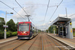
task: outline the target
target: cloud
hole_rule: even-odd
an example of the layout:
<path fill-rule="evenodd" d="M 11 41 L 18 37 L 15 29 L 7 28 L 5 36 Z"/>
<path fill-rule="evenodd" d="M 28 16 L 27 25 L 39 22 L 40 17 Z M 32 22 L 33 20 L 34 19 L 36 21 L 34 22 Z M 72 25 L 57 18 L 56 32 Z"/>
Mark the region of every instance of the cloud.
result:
<path fill-rule="evenodd" d="M 47 12 L 47 15 L 45 19 L 45 22 L 43 20 L 44 19 L 44 15 L 45 15 L 46 9 L 47 8 L 47 3 L 49 2 L 47 0 L 36 0 L 36 1 L 34 0 L 31 1 L 30 0 L 17 0 L 23 8 L 24 10 L 26 10 L 26 11 L 30 15 L 31 15 L 30 18 L 32 18 L 33 21 L 32 21 L 34 24 L 37 25 L 38 28 L 44 30 L 47 29 L 51 25 L 51 23 L 47 23 L 49 22 L 56 19 L 60 13 L 61 16 L 67 16 L 65 15 L 66 12 L 65 12 L 65 6 L 67 9 L 68 13 L 67 13 L 69 17 L 70 15 L 75 13 L 75 6 L 74 6 L 75 1 L 74 0 L 63 0 L 63 3 L 59 7 L 51 19 L 50 18 L 52 15 L 54 11 L 56 9 L 56 7 L 49 7 L 48 12 Z M 0 3 L 0 10 L 4 11 L 4 12 L 7 11 L 7 12 L 13 12 L 14 13 L 13 16 L 12 16 L 15 21 L 17 22 L 18 21 L 20 22 L 20 21 L 27 21 L 27 17 L 25 16 L 27 14 L 19 7 L 19 5 L 15 2 L 15 0 L 0 0 L 7 4 L 7 5 L 9 5 L 11 8 L 14 8 L 14 9 L 18 14 L 15 13 L 15 12 L 6 6 L 4 4 Z M 58 5 L 61 2 L 61 0 L 52 0 L 50 1 L 50 5 L 49 6 Z M 75 15 L 71 16 L 73 22 L 73 24 L 75 20 L 74 19 L 75 19 Z M 20 14 L 21 16 L 17 15 Z M 0 15 L 3 16 L 3 15 Z M 44 1 L 42 2 L 42 1 Z M 10 16 L 8 15 L 8 16 Z M 9 2 L 8 2 L 9 1 Z M 36 14 L 36 15 L 35 15 Z M 22 17 L 21 17 L 22 16 Z M 18 19 L 18 20 L 17 20 Z"/>
<path fill-rule="evenodd" d="M 0 16 L 1 17 L 5 17 L 5 14 L 1 13 Z"/>
<path fill-rule="evenodd" d="M 75 13 L 73 14 L 67 14 L 67 18 L 69 18 L 74 19 L 75 17 Z M 66 17 L 66 14 L 60 14 L 57 16 L 62 17 Z"/>
<path fill-rule="evenodd" d="M 20 11 L 18 11 L 18 14 L 13 15 L 13 18 L 16 18 L 17 19 L 17 18 L 25 18 L 25 19 L 28 19 L 26 15 L 30 15 L 30 19 L 33 19 L 34 17 L 32 17 L 35 13 L 34 12 L 37 8 L 36 6 L 33 5 L 34 3 L 31 2 L 29 3 L 27 2 L 27 4 L 33 4 L 26 7 L 23 7 Z M 23 10 L 23 9 L 25 9 Z M 25 10 L 25 11 L 24 11 Z M 19 14 L 19 15 L 18 15 Z"/>
<path fill-rule="evenodd" d="M 38 29 L 45 30 L 49 28 L 51 23 L 52 22 L 47 22 L 49 23 L 44 23 L 40 25 L 37 25 Z"/>

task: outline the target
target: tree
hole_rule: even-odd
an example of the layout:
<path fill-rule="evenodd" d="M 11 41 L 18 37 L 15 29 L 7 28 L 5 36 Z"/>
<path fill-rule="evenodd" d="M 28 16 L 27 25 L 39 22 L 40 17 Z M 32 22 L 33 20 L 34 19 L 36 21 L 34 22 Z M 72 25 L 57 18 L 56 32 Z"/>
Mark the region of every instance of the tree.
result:
<path fill-rule="evenodd" d="M 75 29 L 74 27 L 73 29 Z"/>
<path fill-rule="evenodd" d="M 56 33 L 57 28 L 56 30 L 57 27 L 53 25 L 48 28 L 48 29 L 50 33 L 53 33 L 54 32 L 54 28 Z"/>
<path fill-rule="evenodd" d="M 11 18 L 7 23 L 8 27 L 7 30 L 12 31 L 16 31 L 16 26 L 13 20 Z"/>
<path fill-rule="evenodd" d="M 48 30 L 49 30 L 50 33 L 53 33 L 53 26 L 50 26 Z"/>
<path fill-rule="evenodd" d="M 4 31 L 3 25 L 5 24 L 4 18 L 0 17 L 0 31 Z"/>
<path fill-rule="evenodd" d="M 38 30 L 38 32 L 41 32 L 41 30 Z"/>
<path fill-rule="evenodd" d="M 14 25 L 16 26 L 16 31 L 18 27 L 18 22 Z"/>
<path fill-rule="evenodd" d="M 45 31 L 48 33 L 48 30 Z"/>

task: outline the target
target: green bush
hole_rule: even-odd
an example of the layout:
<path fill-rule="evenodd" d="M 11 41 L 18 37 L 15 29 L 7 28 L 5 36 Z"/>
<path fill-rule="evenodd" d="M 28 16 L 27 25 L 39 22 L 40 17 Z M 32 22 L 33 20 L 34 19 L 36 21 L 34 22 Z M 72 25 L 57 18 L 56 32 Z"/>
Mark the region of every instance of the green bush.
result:
<path fill-rule="evenodd" d="M 0 39 L 4 37 L 4 32 L 2 31 L 0 31 Z"/>
<path fill-rule="evenodd" d="M 9 31 L 8 30 L 6 34 L 7 38 L 9 37 L 16 36 L 17 35 L 17 31 L 15 32 Z M 0 39 L 4 38 L 4 31 L 0 31 Z"/>
<path fill-rule="evenodd" d="M 16 36 L 17 35 L 17 31 L 15 32 L 14 33 L 13 31 L 12 36 Z"/>
<path fill-rule="evenodd" d="M 7 37 L 11 37 L 12 36 L 12 32 L 10 31 L 7 32 Z"/>
<path fill-rule="evenodd" d="M 7 33 L 7 37 L 16 36 L 17 34 L 17 30 L 16 32 L 8 31 Z"/>
<path fill-rule="evenodd" d="M 75 36 L 75 33 L 73 33 L 73 36 Z"/>
<path fill-rule="evenodd" d="M 6 36 L 7 34 L 7 38 L 8 37 L 12 36 L 10 34 L 10 32 L 7 32 Z"/>

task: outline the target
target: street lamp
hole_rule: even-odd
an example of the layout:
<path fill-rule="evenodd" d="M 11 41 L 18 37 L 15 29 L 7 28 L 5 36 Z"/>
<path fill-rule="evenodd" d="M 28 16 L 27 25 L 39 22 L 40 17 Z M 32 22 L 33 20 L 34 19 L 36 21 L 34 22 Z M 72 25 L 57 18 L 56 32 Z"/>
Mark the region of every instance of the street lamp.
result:
<path fill-rule="evenodd" d="M 7 14 L 14 14 L 11 12 L 12 13 L 7 13 L 7 10 L 6 12 L 5 19 L 5 23 L 4 28 L 5 26 L 4 33 L 4 39 L 6 39 L 6 27 L 8 27 L 6 24 L 7 18 Z"/>

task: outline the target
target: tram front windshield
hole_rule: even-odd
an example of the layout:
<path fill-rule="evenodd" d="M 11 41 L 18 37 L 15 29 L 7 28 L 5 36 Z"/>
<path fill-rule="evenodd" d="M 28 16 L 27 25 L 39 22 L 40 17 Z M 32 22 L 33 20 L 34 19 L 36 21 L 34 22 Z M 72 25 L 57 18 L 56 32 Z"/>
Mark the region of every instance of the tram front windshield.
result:
<path fill-rule="evenodd" d="M 29 31 L 29 24 L 19 24 L 19 30 L 17 31 Z"/>

